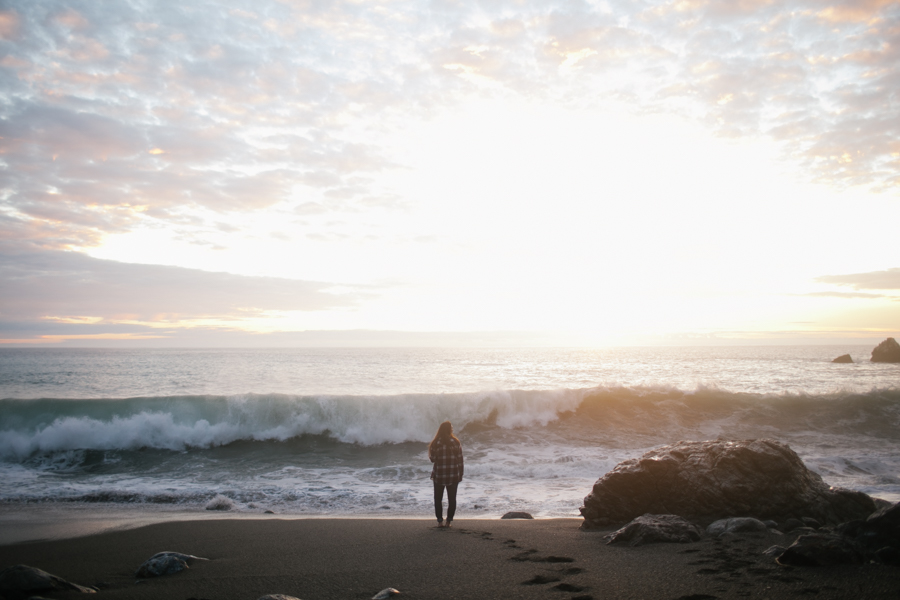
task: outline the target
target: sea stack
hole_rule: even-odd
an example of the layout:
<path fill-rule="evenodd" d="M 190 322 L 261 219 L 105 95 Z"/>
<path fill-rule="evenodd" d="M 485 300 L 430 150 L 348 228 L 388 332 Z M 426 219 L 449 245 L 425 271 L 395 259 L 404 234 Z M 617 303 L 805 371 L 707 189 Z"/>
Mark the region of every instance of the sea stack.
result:
<path fill-rule="evenodd" d="M 900 363 L 900 344 L 893 338 L 888 338 L 878 345 L 872 352 L 871 362 Z"/>
<path fill-rule="evenodd" d="M 852 357 L 848 354 L 847 354 L 839 356 L 832 361 L 834 363 L 853 363 Z"/>

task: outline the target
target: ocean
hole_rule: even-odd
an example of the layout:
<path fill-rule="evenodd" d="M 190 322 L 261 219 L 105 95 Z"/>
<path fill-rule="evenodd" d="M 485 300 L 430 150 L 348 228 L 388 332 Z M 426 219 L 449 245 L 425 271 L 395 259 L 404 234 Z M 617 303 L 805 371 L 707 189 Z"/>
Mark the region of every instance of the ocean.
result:
<path fill-rule="evenodd" d="M 441 421 L 450 419 L 463 445 L 467 467 L 459 493 L 458 518 L 495 517 L 512 510 L 531 512 L 536 517 L 574 517 L 594 482 L 618 463 L 658 446 L 682 440 L 771 438 L 787 443 L 829 484 L 858 490 L 895 502 L 900 500 L 900 364 L 870 364 L 871 345 L 570 349 L 0 349 L 0 504 L 7 506 L 129 506 L 151 511 L 166 507 L 200 511 L 217 506 L 234 512 L 321 516 L 432 517 L 432 489 L 426 447 Z M 849 352 L 855 364 L 833 364 L 832 358 Z"/>

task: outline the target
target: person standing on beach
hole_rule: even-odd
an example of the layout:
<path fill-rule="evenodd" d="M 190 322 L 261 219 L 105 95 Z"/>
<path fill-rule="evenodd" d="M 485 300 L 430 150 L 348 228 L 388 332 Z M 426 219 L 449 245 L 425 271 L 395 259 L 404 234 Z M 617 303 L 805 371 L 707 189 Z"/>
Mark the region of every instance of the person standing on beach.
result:
<path fill-rule="evenodd" d="M 451 421 L 444 421 L 439 427 L 435 436 L 429 445 L 429 458 L 434 464 L 431 476 L 434 487 L 435 514 L 438 522 L 438 527 L 450 527 L 456 511 L 456 500 L 458 484 L 463 478 L 464 469 L 462 448 L 459 440 L 453 433 Z M 447 491 L 448 506 L 446 526 L 443 519 L 443 497 L 445 487 Z"/>

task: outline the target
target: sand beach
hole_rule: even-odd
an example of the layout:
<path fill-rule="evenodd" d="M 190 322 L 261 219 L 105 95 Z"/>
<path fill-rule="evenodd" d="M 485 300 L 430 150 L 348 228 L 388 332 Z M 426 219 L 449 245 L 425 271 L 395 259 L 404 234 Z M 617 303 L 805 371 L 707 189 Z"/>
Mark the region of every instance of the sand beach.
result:
<path fill-rule="evenodd" d="M 900 594 L 900 569 L 877 564 L 824 568 L 782 567 L 762 552 L 771 545 L 792 543 L 792 535 L 741 534 L 724 541 L 706 538 L 691 544 L 654 544 L 637 547 L 610 546 L 603 541 L 604 532 L 580 530 L 581 519 L 493 520 L 458 520 L 451 529 L 438 529 L 429 519 L 289 518 L 274 515 L 262 519 L 226 518 L 163 522 L 131 529 L 119 529 L 81 537 L 0 545 L 0 566 L 23 564 L 37 567 L 76 583 L 99 588 L 97 599 L 162 599 L 254 600 L 266 594 L 284 594 L 303 599 L 367 599 L 386 587 L 398 588 L 406 599 L 474 599 L 495 598 L 622 599 L 805 598 L 897 598 Z M 209 558 L 178 574 L 137 581 L 135 569 L 154 553 L 167 550 Z M 67 592 L 44 595 L 54 598 L 85 597 Z"/>

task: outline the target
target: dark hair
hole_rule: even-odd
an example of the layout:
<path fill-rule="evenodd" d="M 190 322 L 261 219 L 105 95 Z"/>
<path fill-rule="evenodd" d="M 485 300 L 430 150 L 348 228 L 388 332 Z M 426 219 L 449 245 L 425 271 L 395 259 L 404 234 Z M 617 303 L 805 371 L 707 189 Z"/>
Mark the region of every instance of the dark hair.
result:
<path fill-rule="evenodd" d="M 429 458 L 433 458 L 433 452 L 435 445 L 439 442 L 446 443 L 450 438 L 459 442 L 458 438 L 453 433 L 452 425 L 450 421 L 446 421 L 441 423 L 433 439 L 429 445 Z"/>

